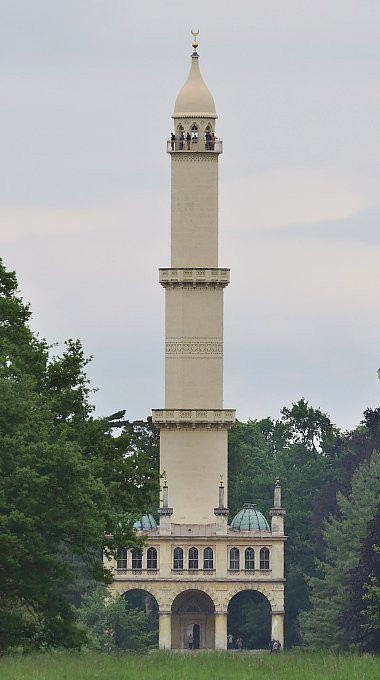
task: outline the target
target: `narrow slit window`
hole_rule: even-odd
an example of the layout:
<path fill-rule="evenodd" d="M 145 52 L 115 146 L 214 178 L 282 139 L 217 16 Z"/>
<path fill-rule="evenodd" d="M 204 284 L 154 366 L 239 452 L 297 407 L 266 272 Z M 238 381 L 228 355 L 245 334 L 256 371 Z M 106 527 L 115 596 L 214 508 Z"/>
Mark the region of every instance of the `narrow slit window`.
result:
<path fill-rule="evenodd" d="M 137 550 L 133 550 L 132 553 L 132 569 L 142 569 L 142 554 Z"/>
<path fill-rule="evenodd" d="M 263 570 L 268 570 L 270 567 L 270 556 L 269 549 L 267 548 L 262 548 L 260 551 L 260 569 Z"/>
<path fill-rule="evenodd" d="M 124 547 L 119 552 L 118 558 L 117 561 L 117 569 L 127 569 L 127 551 Z"/>
<path fill-rule="evenodd" d="M 230 551 L 230 569 L 233 570 L 239 570 L 240 566 L 240 554 L 239 549 L 233 547 Z"/>
<path fill-rule="evenodd" d="M 183 549 L 179 547 L 174 548 L 173 557 L 173 568 L 176 570 L 182 570 L 183 568 Z"/>
<path fill-rule="evenodd" d="M 155 548 L 151 547 L 147 549 L 147 569 L 157 569 L 157 551 Z"/>
<path fill-rule="evenodd" d="M 208 569 L 213 569 L 213 552 L 212 548 L 208 547 L 204 549 L 204 553 L 203 568 L 207 570 Z"/>
<path fill-rule="evenodd" d="M 254 550 L 250 547 L 245 550 L 245 569 L 248 570 L 254 570 L 255 566 L 254 565 Z"/>
<path fill-rule="evenodd" d="M 194 547 L 193 547 L 189 549 L 189 569 L 195 570 L 198 569 L 198 549 Z"/>

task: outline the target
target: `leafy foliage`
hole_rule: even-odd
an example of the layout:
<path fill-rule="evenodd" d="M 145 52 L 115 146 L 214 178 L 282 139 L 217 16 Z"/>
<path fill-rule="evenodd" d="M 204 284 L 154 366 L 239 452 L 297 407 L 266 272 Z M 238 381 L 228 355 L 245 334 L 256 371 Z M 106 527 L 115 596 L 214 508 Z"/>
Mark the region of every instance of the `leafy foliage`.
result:
<path fill-rule="evenodd" d="M 350 497 L 346 497 L 339 493 L 337 500 L 339 511 L 339 517 L 330 517 L 326 522 L 323 534 L 326 545 L 324 559 L 318 562 L 318 575 L 310 578 L 312 610 L 301 615 L 301 622 L 304 642 L 310 646 L 324 648 L 347 648 L 354 639 L 345 628 L 344 619 L 350 610 L 350 596 L 349 581 L 350 573 L 358 566 L 362 541 L 366 537 L 369 523 L 377 511 L 380 501 L 380 454 L 374 451 L 370 459 L 362 464 L 355 473 L 353 477 Z"/>
<path fill-rule="evenodd" d="M 366 651 L 380 651 L 380 506 L 375 516 L 369 524 L 367 535 L 361 546 L 360 560 L 357 568 L 352 571 L 349 584 L 350 596 L 350 613 L 345 618 L 345 628 L 352 638 L 359 643 L 362 649 Z"/>
<path fill-rule="evenodd" d="M 84 636 L 75 624 L 75 612 L 70 603 L 81 598 L 74 584 L 80 572 L 86 572 L 86 579 L 109 580 L 110 575 L 102 566 L 102 551 L 113 556 L 120 547 L 141 545 L 132 527 L 135 516 L 141 514 L 153 496 L 158 481 L 150 455 L 131 446 L 131 436 L 125 431 L 118 437 L 112 437 L 113 418 L 97 420 L 92 417 L 91 391 L 85 372 L 87 361 L 79 341 L 68 340 L 63 355 L 49 359 L 49 346 L 29 329 L 30 310 L 18 295 L 16 274 L 7 271 L 0 259 L 0 575 L 0 651 L 17 644 L 32 647 L 60 645 L 69 647 L 81 645 Z"/>
<path fill-rule="evenodd" d="M 255 501 L 266 515 L 273 502 L 273 487 L 275 479 L 279 477 L 281 481 L 286 509 L 286 530 L 288 537 L 286 548 L 286 619 L 287 641 L 289 645 L 299 642 L 298 623 L 298 613 L 309 606 L 307 578 L 315 573 L 315 557 L 320 554 L 320 510 L 317 506 L 319 494 L 324 487 L 336 478 L 336 460 L 340 438 L 339 432 L 331 423 L 327 415 L 309 405 L 307 401 L 302 399 L 291 407 L 282 409 L 280 421 L 268 419 L 236 424 L 231 430 L 229 440 L 229 502 L 232 517 L 240 508 L 243 501 Z"/>
<path fill-rule="evenodd" d="M 82 605 L 79 611 L 79 619 L 85 630 L 89 648 L 107 652 L 122 650 L 145 651 L 157 643 L 157 630 L 151 628 L 148 614 L 139 607 L 130 607 L 124 596 L 109 597 L 104 587 L 99 587 L 84 597 Z"/>

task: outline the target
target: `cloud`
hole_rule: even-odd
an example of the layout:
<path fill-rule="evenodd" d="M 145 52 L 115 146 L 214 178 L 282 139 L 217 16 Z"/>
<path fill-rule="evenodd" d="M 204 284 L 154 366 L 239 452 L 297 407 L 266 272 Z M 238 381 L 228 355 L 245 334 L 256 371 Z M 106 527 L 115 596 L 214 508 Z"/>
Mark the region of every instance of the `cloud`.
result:
<path fill-rule="evenodd" d="M 379 52 L 379 4 L 369 0 L 337 0 L 333 3 L 308 0 L 206 3 L 194 0 L 188 18 L 179 17 L 175 1 L 142 3 L 134 0 L 81 0 L 53 3 L 49 0 L 4 0 L 0 32 L 3 108 L 0 198 L 0 253 L 8 267 L 16 269 L 24 297 L 32 302 L 33 326 L 52 342 L 71 336 L 82 338 L 87 352 L 95 356 L 90 372 L 100 390 L 95 397 L 100 414 L 128 406 L 130 417 L 141 417 L 163 402 L 164 293 L 158 284 L 157 268 L 169 264 L 170 234 L 170 168 L 164 149 L 174 99 L 188 72 L 191 24 L 200 28 L 202 72 L 216 100 L 219 114 L 218 134 L 224 137 L 225 151 L 220 163 L 220 263 L 232 268 L 231 285 L 225 291 L 226 403 L 237 407 L 241 417 L 278 414 L 279 408 L 302 395 L 331 412 L 340 424 L 355 425 L 364 406 L 378 402 L 378 382 L 372 382 L 372 367 L 378 368 L 379 210 L 378 206 L 379 102 L 377 59 Z"/>
<path fill-rule="evenodd" d="M 257 231 L 283 227 L 290 225 L 308 225 L 341 220 L 352 216 L 366 208 L 371 199 L 361 178 L 328 169 L 305 168 L 284 168 L 277 170 L 270 170 L 239 178 L 224 184 L 221 194 L 222 212 L 222 221 L 226 226 L 229 234 L 236 234 L 236 228 L 240 234 L 253 230 Z"/>

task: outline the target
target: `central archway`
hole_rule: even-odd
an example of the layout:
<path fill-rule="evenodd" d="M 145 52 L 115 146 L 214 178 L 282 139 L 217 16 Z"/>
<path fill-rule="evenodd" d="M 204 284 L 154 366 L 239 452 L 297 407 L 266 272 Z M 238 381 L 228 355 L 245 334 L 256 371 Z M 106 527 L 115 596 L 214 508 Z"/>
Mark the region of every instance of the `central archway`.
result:
<path fill-rule="evenodd" d="M 172 614 L 171 618 L 172 638 L 172 649 L 214 649 L 215 645 L 215 608 L 214 603 L 210 596 L 204 592 L 199 590 L 186 590 L 178 595 L 174 600 L 171 608 Z"/>
<path fill-rule="evenodd" d="M 260 592 L 252 589 L 246 589 L 239 592 L 232 597 L 228 606 L 228 622 L 229 648 L 235 648 L 240 637 L 243 647 L 247 649 L 268 649 L 271 636 L 271 605 L 267 598 Z"/>

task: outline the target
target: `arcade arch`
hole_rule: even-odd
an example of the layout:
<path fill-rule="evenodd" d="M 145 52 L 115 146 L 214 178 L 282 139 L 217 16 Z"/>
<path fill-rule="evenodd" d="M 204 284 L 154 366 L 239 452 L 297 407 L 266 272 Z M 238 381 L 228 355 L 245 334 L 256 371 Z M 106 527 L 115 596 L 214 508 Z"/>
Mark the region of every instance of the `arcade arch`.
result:
<path fill-rule="evenodd" d="M 171 608 L 171 645 L 172 649 L 184 649 L 188 648 L 201 649 L 215 649 L 215 607 L 214 602 L 210 596 L 202 590 L 196 589 L 190 589 L 181 592 L 174 599 Z"/>
<path fill-rule="evenodd" d="M 271 638 L 271 604 L 268 598 L 261 592 L 252 588 L 246 588 L 235 593 L 231 598 L 228 605 L 227 614 L 228 614 L 227 625 L 228 634 L 231 634 L 233 638 L 233 646 L 234 648 L 239 637 L 243 639 L 243 647 L 247 649 L 267 649 Z"/>

